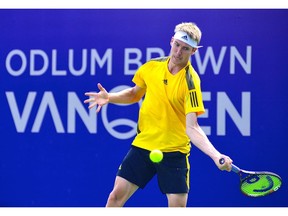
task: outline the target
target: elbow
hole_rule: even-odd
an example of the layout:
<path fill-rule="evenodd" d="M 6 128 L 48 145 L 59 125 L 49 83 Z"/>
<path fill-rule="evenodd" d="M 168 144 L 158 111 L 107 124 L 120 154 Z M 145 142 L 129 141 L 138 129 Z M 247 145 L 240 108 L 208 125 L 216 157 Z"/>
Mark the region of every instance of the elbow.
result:
<path fill-rule="evenodd" d="M 137 95 L 135 95 L 131 100 L 132 103 L 136 103 L 140 101 L 141 97 L 137 97 Z"/>
<path fill-rule="evenodd" d="M 193 126 L 187 126 L 186 129 L 186 135 L 190 137 L 193 132 Z"/>
<path fill-rule="evenodd" d="M 187 126 L 186 127 L 186 132 L 187 136 L 191 139 L 191 138 L 196 137 L 200 134 L 203 134 L 204 133 L 201 128 L 196 121 L 195 124 L 191 124 Z"/>
<path fill-rule="evenodd" d="M 140 97 L 138 97 L 135 95 L 133 96 L 131 96 L 130 101 L 131 103 L 135 103 L 140 102 L 138 101 L 142 98 Z"/>
<path fill-rule="evenodd" d="M 145 93 L 145 89 L 142 89 L 134 87 L 134 89 L 133 87 L 130 91 L 130 99 L 131 103 L 135 103 L 140 101 L 144 95 Z"/>

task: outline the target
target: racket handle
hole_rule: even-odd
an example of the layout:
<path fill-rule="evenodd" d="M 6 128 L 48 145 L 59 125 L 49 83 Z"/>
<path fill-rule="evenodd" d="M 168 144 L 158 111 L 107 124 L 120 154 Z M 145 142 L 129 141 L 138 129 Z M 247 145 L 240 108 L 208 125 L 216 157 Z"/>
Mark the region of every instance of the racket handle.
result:
<path fill-rule="evenodd" d="M 232 167 L 232 171 L 236 173 L 239 173 L 240 172 L 240 168 L 233 164 L 231 165 Z M 219 163 L 222 164 L 226 163 L 225 162 L 225 160 L 226 159 L 223 158 L 219 159 Z"/>
<path fill-rule="evenodd" d="M 219 159 L 219 162 L 221 165 L 225 163 L 225 159 L 224 158 L 220 158 L 222 159 Z"/>

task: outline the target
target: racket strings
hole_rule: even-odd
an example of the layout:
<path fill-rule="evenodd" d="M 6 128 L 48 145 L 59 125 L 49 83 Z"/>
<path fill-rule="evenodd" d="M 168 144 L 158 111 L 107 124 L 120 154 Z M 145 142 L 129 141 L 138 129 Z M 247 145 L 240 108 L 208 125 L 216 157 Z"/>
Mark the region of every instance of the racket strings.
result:
<path fill-rule="evenodd" d="M 241 191 L 245 194 L 249 196 L 253 196 L 255 197 L 259 196 L 263 196 L 275 191 L 280 187 L 282 182 L 280 178 L 277 176 L 272 175 L 268 174 L 255 174 L 249 176 L 242 180 L 241 187 Z"/>

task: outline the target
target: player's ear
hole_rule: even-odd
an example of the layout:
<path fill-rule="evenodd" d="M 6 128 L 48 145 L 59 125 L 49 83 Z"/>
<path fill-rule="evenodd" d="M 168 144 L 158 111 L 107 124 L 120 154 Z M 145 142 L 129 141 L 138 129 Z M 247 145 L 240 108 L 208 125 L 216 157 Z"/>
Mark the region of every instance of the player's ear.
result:
<path fill-rule="evenodd" d="M 172 47 L 174 41 L 174 37 L 172 37 L 170 41 L 170 46 Z"/>
<path fill-rule="evenodd" d="M 198 48 L 192 48 L 192 55 L 196 53 L 198 50 Z"/>

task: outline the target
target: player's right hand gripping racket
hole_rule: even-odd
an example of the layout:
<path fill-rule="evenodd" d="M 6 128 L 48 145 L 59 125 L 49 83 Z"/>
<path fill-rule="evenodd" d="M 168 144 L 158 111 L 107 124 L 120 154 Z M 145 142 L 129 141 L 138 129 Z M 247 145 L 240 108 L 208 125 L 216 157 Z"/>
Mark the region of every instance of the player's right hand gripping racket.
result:
<path fill-rule="evenodd" d="M 280 176 L 272 172 L 264 171 L 249 171 L 241 169 L 233 164 L 232 165 L 232 171 L 238 174 L 240 178 L 240 189 L 243 194 L 250 197 L 260 197 L 268 195 L 276 191 L 280 188 L 282 184 L 282 180 Z M 223 157 L 222 159 L 218 160 L 220 164 L 224 164 L 225 161 Z"/>

